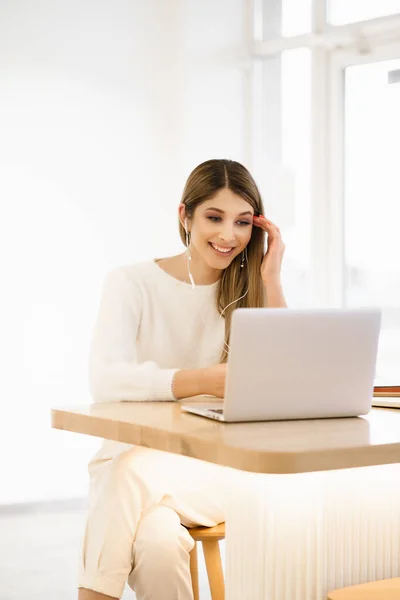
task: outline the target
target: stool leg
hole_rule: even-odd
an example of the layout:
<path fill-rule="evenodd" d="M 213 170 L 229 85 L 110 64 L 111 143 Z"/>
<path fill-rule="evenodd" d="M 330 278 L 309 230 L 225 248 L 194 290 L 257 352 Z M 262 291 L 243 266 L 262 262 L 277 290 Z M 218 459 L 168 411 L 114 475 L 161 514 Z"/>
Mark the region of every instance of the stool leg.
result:
<path fill-rule="evenodd" d="M 225 589 L 221 558 L 220 553 L 219 542 L 214 540 L 203 541 L 203 549 L 212 600 L 225 600 Z"/>
<path fill-rule="evenodd" d="M 198 568 L 197 547 L 197 543 L 195 541 L 195 545 L 190 553 L 190 571 L 192 584 L 193 594 L 193 600 L 199 600 L 199 591 Z"/>

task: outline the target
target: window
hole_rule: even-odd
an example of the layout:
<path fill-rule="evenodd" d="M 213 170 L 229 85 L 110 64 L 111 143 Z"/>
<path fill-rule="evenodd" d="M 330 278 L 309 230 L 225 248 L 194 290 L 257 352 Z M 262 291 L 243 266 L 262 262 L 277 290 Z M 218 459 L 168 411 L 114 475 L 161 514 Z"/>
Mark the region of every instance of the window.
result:
<path fill-rule="evenodd" d="M 288 297 L 289 304 L 292 300 L 298 305 L 307 305 L 309 298 L 308 280 L 309 282 L 311 226 L 310 213 L 311 207 L 310 203 L 311 191 L 310 187 L 311 149 L 311 52 L 306 48 L 282 52 L 282 61 L 281 92 L 282 111 L 281 115 L 282 131 L 282 162 L 292 178 L 292 195 L 291 218 L 285 231 L 286 257 L 293 279 L 293 290 Z M 288 197 L 283 197 L 282 201 L 288 201 Z"/>
<path fill-rule="evenodd" d="M 254 6 L 254 32 L 256 40 L 262 40 L 273 39 L 281 35 L 287 37 L 309 33 L 311 30 L 311 0 L 283 0 L 271 3 L 265 6 L 265 0 L 257 0 Z"/>
<path fill-rule="evenodd" d="M 282 0 L 272 3 L 268 0 L 260 0 L 255 22 L 254 71 L 263 79 L 257 89 L 264 91 L 253 119 L 253 133 L 260 138 L 253 159 L 259 171 L 270 156 L 292 175 L 293 199 L 276 194 L 275 211 L 280 215 L 285 212 L 282 206 L 288 204 L 284 233 L 287 246 L 285 264 L 290 267 L 288 274 L 289 288 L 295 292 L 287 296 L 291 306 L 379 306 L 384 310 L 378 360 L 378 376 L 385 378 L 400 377 L 397 358 L 400 354 L 400 245 L 397 231 L 399 218 L 397 174 L 400 102 L 400 0 Z"/>
<path fill-rule="evenodd" d="M 333 25 L 341 25 L 350 23 L 354 23 L 358 21 L 367 20 L 394 14 L 400 12 L 400 0 L 328 0 L 328 20 Z"/>
<path fill-rule="evenodd" d="M 400 214 L 398 180 L 398 166 L 400 130 L 400 83 L 391 83 L 393 73 L 400 72 L 400 59 L 370 63 L 348 67 L 345 73 L 345 195 L 345 304 L 350 306 L 377 305 L 382 307 L 383 315 L 378 364 L 378 375 L 389 378 L 397 373 L 400 352 L 400 249 L 400 237 L 398 233 Z"/>
<path fill-rule="evenodd" d="M 283 0 L 282 5 L 282 35 L 287 37 L 307 33 L 311 31 L 311 0 Z"/>

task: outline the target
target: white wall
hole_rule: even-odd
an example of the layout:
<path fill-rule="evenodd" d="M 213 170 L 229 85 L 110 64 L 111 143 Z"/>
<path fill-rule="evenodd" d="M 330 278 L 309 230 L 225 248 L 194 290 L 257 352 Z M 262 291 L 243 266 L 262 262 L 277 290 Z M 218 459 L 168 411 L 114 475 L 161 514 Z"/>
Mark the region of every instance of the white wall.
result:
<path fill-rule="evenodd" d="M 179 251 L 176 210 L 185 177 L 197 163 L 208 158 L 225 156 L 245 161 L 245 86 L 241 60 L 244 55 L 244 0 L 145 0 L 97 0 L 41 1 L 18 0 L 0 4 L 0 244 L 1 302 L 0 325 L 1 394 L 0 447 L 1 464 L 0 504 L 48 498 L 83 496 L 86 492 L 86 463 L 99 441 L 49 429 L 49 407 L 90 402 L 86 379 L 87 353 L 102 281 L 106 271 L 114 265 Z"/>

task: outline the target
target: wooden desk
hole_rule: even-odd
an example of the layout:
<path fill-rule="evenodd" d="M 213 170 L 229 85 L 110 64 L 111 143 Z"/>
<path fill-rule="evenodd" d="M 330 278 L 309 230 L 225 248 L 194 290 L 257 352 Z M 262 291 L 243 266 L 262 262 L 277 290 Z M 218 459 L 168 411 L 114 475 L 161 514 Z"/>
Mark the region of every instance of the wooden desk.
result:
<path fill-rule="evenodd" d="M 338 419 L 226 424 L 182 412 L 178 403 L 167 402 L 149 403 L 137 403 L 100 404 L 56 409 L 52 410 L 52 426 L 56 428 L 153 448 L 184 455 L 250 472 L 277 474 L 310 472 L 394 463 L 400 462 L 400 410 L 373 409 L 367 417 Z"/>
<path fill-rule="evenodd" d="M 102 404 L 52 410 L 52 426 L 56 428 L 154 448 L 209 461 L 239 470 L 237 491 L 227 515 L 226 566 L 227 600 L 292 600 L 297 597 L 303 600 L 325 600 L 327 590 L 375 579 L 400 576 L 399 544 L 400 536 L 400 469 L 396 463 L 400 463 L 400 410 L 375 409 L 365 418 L 235 424 L 225 424 L 181 412 L 178 403 L 124 403 Z"/>

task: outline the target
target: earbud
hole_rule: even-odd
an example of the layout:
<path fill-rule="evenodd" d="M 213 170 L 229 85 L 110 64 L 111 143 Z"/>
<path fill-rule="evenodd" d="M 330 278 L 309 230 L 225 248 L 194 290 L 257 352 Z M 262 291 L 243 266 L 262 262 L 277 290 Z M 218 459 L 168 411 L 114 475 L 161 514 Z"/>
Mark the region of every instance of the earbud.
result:
<path fill-rule="evenodd" d="M 187 218 L 185 218 L 184 225 L 185 230 L 186 234 L 186 243 L 187 251 L 186 249 L 187 257 L 188 260 L 187 264 L 189 279 L 191 283 L 192 289 L 195 290 L 195 284 L 190 268 L 190 262 L 192 259 L 190 248 L 190 239 L 187 224 Z"/>
<path fill-rule="evenodd" d="M 188 231 L 187 220 L 187 218 L 185 218 L 184 225 L 186 237 L 186 250 L 188 261 L 191 261 L 192 257 L 191 258 L 190 241 L 190 235 Z M 189 264 L 188 263 L 189 276 L 191 277 Z M 194 287 L 194 283 L 191 278 L 192 286 L 193 287 Z"/>

